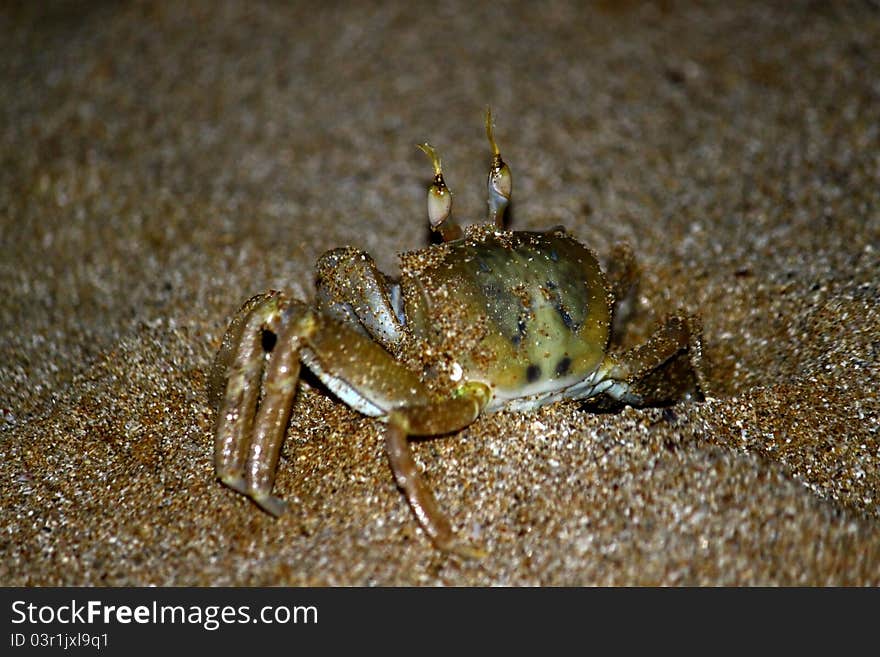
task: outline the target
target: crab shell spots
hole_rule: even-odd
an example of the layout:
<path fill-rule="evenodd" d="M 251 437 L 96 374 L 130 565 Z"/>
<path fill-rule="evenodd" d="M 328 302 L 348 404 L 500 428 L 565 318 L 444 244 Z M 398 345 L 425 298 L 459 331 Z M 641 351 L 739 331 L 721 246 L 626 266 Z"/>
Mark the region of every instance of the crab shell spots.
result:
<path fill-rule="evenodd" d="M 533 383 L 541 379 L 541 370 L 540 365 L 532 364 L 527 367 L 526 372 L 526 379 L 528 383 Z"/>
<path fill-rule="evenodd" d="M 565 356 L 559 360 L 556 366 L 555 371 L 557 377 L 562 377 L 566 376 L 569 372 L 571 367 L 571 359 L 567 356 Z"/>
<path fill-rule="evenodd" d="M 463 366 L 464 379 L 484 382 L 504 397 L 509 398 L 562 387 L 593 372 L 604 357 L 608 342 L 610 319 L 608 285 L 594 254 L 563 231 L 533 232 L 499 232 L 471 230 L 466 238 L 401 256 L 402 286 L 407 315 L 414 334 L 438 346 Z"/>

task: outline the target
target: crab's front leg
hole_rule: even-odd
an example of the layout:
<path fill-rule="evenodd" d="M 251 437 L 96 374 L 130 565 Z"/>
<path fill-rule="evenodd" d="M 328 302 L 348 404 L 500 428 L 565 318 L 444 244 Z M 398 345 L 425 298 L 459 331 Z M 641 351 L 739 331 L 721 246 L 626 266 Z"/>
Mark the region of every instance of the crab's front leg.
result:
<path fill-rule="evenodd" d="M 489 400 L 489 389 L 483 384 L 475 383 L 464 387 L 461 395 L 452 399 L 420 405 L 410 405 L 393 410 L 386 416 L 385 445 L 390 464 L 398 486 L 404 493 L 417 519 L 437 548 L 470 558 L 484 556 L 485 552 L 460 540 L 455 534 L 447 518 L 437 506 L 432 494 L 421 476 L 409 445 L 408 435 L 432 436 L 451 432 L 465 427 L 476 419 Z"/>
<path fill-rule="evenodd" d="M 482 553 L 458 539 L 445 515 L 440 511 L 413 458 L 408 441 L 408 435 L 437 435 L 459 430 L 474 421 L 489 399 L 489 390 L 481 384 L 464 385 L 453 399 L 435 400 L 415 374 L 395 361 L 382 347 L 349 326 L 322 315 L 302 304 L 274 293 L 249 300 L 231 324 L 215 363 L 211 381 L 226 383 L 220 400 L 215 445 L 215 464 L 217 475 L 226 485 L 249 496 L 268 513 L 279 516 L 285 504 L 271 494 L 279 455 L 298 379 L 301 361 L 339 398 L 357 411 L 385 422 L 386 449 L 394 476 L 424 530 L 438 548 L 471 557 Z M 276 336 L 263 377 L 262 370 L 266 331 Z"/>

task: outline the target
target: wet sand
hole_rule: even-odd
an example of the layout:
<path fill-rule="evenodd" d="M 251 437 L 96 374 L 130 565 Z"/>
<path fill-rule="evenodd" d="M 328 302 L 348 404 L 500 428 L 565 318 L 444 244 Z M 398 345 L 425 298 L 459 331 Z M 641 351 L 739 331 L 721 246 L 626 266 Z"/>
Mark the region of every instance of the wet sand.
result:
<path fill-rule="evenodd" d="M 0 186 L 0 507 L 0 583 L 7 585 L 880 585 L 880 85 L 880 13 L 873 3 L 730 3 L 713 8 L 632 3 L 488 5 L 481 11 L 349 6 L 303 11 L 277 4 L 205 2 L 160 10 L 148 3 L 17 4 L 0 14 L 2 112 Z M 226 323 L 243 299 L 272 287 L 306 298 L 314 292 L 313 262 L 325 250 L 348 243 L 369 250 L 385 272 L 396 272 L 396 253 L 424 246 L 429 238 L 423 197 L 431 166 L 414 145 L 429 140 L 440 151 L 459 220 L 483 220 L 487 150 L 482 121 L 487 104 L 496 116 L 496 137 L 514 176 L 513 229 L 538 229 L 560 224 L 602 256 L 623 240 L 636 252 L 644 275 L 625 341 L 644 340 L 663 315 L 679 309 L 702 316 L 709 399 L 665 408 L 591 414 L 572 402 L 530 413 L 490 414 L 456 435 L 416 443 L 416 456 L 439 501 L 463 532 L 490 553 L 478 562 L 447 556 L 432 549 L 391 477 L 377 424 L 353 412 L 312 382 L 302 384 L 275 485 L 292 510 L 276 521 L 214 480 L 206 376 Z"/>

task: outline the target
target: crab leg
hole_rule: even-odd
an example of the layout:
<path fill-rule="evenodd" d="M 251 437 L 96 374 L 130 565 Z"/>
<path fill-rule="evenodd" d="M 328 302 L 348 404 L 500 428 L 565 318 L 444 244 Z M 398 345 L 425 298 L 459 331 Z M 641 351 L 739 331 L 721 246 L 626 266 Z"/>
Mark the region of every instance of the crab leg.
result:
<path fill-rule="evenodd" d="M 438 507 L 415 462 L 408 441 L 408 435 L 437 435 L 457 431 L 475 420 L 491 395 L 484 384 L 466 384 L 449 400 L 435 400 L 415 374 L 395 361 L 381 346 L 345 324 L 323 316 L 297 301 L 289 301 L 275 293 L 250 300 L 231 323 L 214 366 L 212 380 L 226 380 L 225 393 L 219 406 L 215 450 L 215 473 L 226 485 L 246 495 L 267 512 L 277 516 L 284 512 L 285 504 L 272 494 L 276 470 L 303 362 L 329 389 L 355 410 L 386 422 L 385 443 L 393 474 L 421 525 L 437 547 L 471 558 L 482 552 L 457 540 L 451 524 Z M 263 377 L 263 331 L 277 334 Z"/>
<path fill-rule="evenodd" d="M 271 444 L 267 444 L 264 427 L 268 425 L 266 417 L 271 411 L 275 423 L 281 422 L 286 424 L 287 416 L 282 419 L 277 416 L 283 413 L 284 401 L 279 406 L 277 395 L 267 395 L 257 415 L 257 441 L 251 441 L 255 412 L 260 393 L 264 354 L 263 343 L 263 330 L 275 331 L 281 318 L 281 306 L 283 299 L 279 293 L 273 292 L 250 299 L 232 321 L 214 363 L 211 378 L 215 396 L 222 381 L 226 381 L 225 394 L 219 399 L 215 443 L 215 471 L 223 483 L 237 491 L 249 495 L 268 512 L 278 516 L 283 510 L 283 503 L 269 495 L 272 481 L 267 484 L 265 473 L 259 468 L 255 469 L 253 452 L 268 453 L 271 461 Z M 273 354 L 264 388 L 274 391 L 278 388 L 278 354 Z M 288 414 L 293 392 L 287 402 Z M 276 450 L 273 461 L 278 463 Z"/>
<path fill-rule="evenodd" d="M 458 430 L 473 422 L 489 399 L 489 389 L 479 384 L 472 384 L 472 390 L 460 397 L 427 405 L 402 408 L 388 414 L 385 436 L 386 451 L 397 484 L 404 493 L 417 519 L 436 547 L 469 558 L 484 556 L 484 552 L 461 541 L 455 534 L 446 516 L 440 511 L 430 490 L 419 472 L 408 441 L 408 435 L 437 435 Z"/>
<path fill-rule="evenodd" d="M 245 474 L 249 496 L 262 508 L 274 516 L 279 516 L 285 511 L 286 505 L 282 500 L 272 495 L 278 461 L 290 416 L 299 378 L 300 364 L 296 347 L 299 336 L 289 336 L 284 348 L 274 350 L 270 358 L 262 388 L 263 396 L 254 421 L 254 428 L 250 444 Z"/>
<path fill-rule="evenodd" d="M 447 518 L 437 505 L 414 460 L 408 440 L 408 435 L 429 436 L 451 433 L 472 423 L 489 400 L 489 389 L 483 384 L 474 383 L 461 386 L 458 396 L 445 400 L 435 400 L 415 374 L 398 363 L 378 345 L 343 325 L 314 314 L 315 326 L 304 339 L 302 360 L 335 394 L 352 407 L 367 415 L 375 416 L 386 423 L 385 446 L 394 477 L 427 535 L 438 548 L 467 557 L 480 556 L 482 552 L 458 540 Z"/>
<path fill-rule="evenodd" d="M 215 438 L 215 468 L 217 475 L 225 484 L 238 491 L 247 492 L 244 476 L 244 470 L 248 451 L 247 446 L 259 395 L 263 361 L 262 329 L 278 315 L 277 298 L 273 293 L 252 298 L 240 310 L 231 323 L 213 365 L 211 377 L 213 394 L 217 399 L 217 424 Z"/>
<path fill-rule="evenodd" d="M 603 378 L 612 382 L 604 392 L 623 402 L 637 406 L 661 404 L 693 394 L 700 397 L 707 391 L 701 360 L 702 354 L 701 328 L 697 319 L 692 316 L 669 316 L 663 325 L 643 344 L 628 351 L 621 355 L 607 358 L 608 366 Z"/>
<path fill-rule="evenodd" d="M 212 364 L 207 383 L 209 400 L 214 409 L 218 411 L 227 391 L 227 384 L 233 371 L 233 366 L 242 348 L 243 334 L 250 334 L 256 341 L 249 344 L 254 354 L 261 354 L 261 325 L 268 322 L 277 312 L 277 304 L 280 293 L 276 291 L 270 292 L 254 296 L 245 302 L 232 319 L 224 335 L 219 349 Z M 245 362 L 259 362 L 259 358 L 245 358 Z"/>
<path fill-rule="evenodd" d="M 611 289 L 612 296 L 614 300 L 612 310 L 612 339 L 619 344 L 625 334 L 626 324 L 635 310 L 637 303 L 639 283 L 639 267 L 632 249 L 625 243 L 616 243 L 613 248 L 607 260 L 606 273 Z"/>

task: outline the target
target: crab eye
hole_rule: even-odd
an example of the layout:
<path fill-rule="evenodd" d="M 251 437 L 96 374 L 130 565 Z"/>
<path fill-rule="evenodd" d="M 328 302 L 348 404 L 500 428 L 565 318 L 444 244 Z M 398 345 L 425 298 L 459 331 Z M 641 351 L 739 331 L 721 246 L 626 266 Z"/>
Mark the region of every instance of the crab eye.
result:
<path fill-rule="evenodd" d="M 452 196 L 451 192 L 446 185 L 441 174 L 437 174 L 428 191 L 427 203 L 429 220 L 432 228 L 436 228 L 446 220 L 451 213 L 452 201 Z"/>
<path fill-rule="evenodd" d="M 428 188 L 427 205 L 429 219 L 432 229 L 436 229 L 451 215 L 452 201 L 452 194 L 445 182 L 442 172 L 440 158 L 433 147 L 426 143 L 417 145 L 431 159 L 434 171 L 434 177 L 432 183 Z"/>
<path fill-rule="evenodd" d="M 503 215 L 511 197 L 512 187 L 512 175 L 508 166 L 501 158 L 500 151 L 495 140 L 491 109 L 487 109 L 486 120 L 486 133 L 493 153 L 493 157 L 488 178 L 488 191 L 489 219 L 495 223 L 499 228 L 503 226 Z"/>
<path fill-rule="evenodd" d="M 494 155 L 488 179 L 488 184 L 490 201 L 489 202 L 493 213 L 499 209 L 503 209 L 508 203 L 511 196 L 512 188 L 512 176 L 509 167 L 504 163 L 499 154 Z"/>

